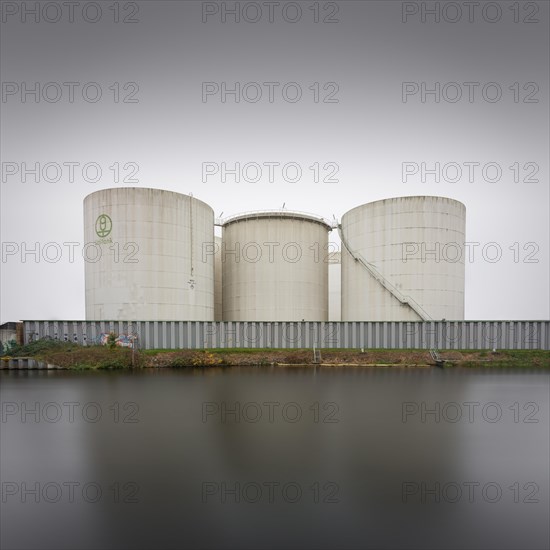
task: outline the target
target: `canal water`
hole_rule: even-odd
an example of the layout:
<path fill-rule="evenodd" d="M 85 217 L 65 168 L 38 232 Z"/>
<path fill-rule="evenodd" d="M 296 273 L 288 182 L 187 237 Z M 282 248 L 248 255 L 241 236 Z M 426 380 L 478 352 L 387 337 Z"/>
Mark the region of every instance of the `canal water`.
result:
<path fill-rule="evenodd" d="M 126 372 L 9 371 L 0 373 L 2 411 L 0 438 L 2 497 L 0 523 L 2 549 L 297 548 L 386 549 L 541 549 L 549 547 L 549 372 L 540 370 L 395 368 L 318 368 L 236 367 Z"/>

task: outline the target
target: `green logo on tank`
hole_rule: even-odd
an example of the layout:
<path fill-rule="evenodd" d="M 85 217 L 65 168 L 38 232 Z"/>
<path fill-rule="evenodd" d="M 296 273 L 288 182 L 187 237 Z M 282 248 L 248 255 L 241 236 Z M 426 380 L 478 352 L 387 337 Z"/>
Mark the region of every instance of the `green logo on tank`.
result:
<path fill-rule="evenodd" d="M 112 227 L 112 221 L 110 217 L 105 214 L 101 214 L 97 219 L 95 225 L 95 231 L 99 238 L 103 238 L 107 237 L 111 233 Z"/>

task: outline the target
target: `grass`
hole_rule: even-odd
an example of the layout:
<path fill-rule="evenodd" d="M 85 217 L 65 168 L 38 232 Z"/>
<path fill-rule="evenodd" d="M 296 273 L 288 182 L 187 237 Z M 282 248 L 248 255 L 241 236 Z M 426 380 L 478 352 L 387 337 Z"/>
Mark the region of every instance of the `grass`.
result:
<path fill-rule="evenodd" d="M 493 367 L 533 367 L 550 368 L 550 351 L 540 350 L 500 350 L 493 352 L 484 350 L 479 353 L 479 360 L 466 360 L 461 363 L 461 366 L 468 367 L 488 366 Z"/>
<path fill-rule="evenodd" d="M 277 364 L 298 365 L 313 365 L 313 354 L 311 349 L 231 348 L 216 348 L 204 350 L 179 349 L 165 350 L 157 349 L 136 351 L 133 355 L 131 349 L 118 347 L 112 348 L 98 345 L 82 346 L 74 343 L 48 339 L 41 339 L 23 346 L 18 346 L 9 352 L 11 357 L 32 357 L 58 366 L 76 370 L 101 369 L 121 369 L 151 367 L 203 367 L 243 365 L 266 366 Z M 495 352 L 488 350 L 441 350 L 440 355 L 446 362 L 445 367 L 491 367 L 550 368 L 550 351 L 540 350 L 499 350 Z M 363 352 L 359 349 L 321 348 L 322 364 L 327 366 L 346 365 L 352 366 L 371 365 L 406 366 L 416 365 L 433 366 L 427 349 L 367 349 Z"/>
<path fill-rule="evenodd" d="M 260 352 L 266 353 L 276 351 L 282 351 L 284 350 L 269 348 L 207 348 L 208 352 L 215 353 L 231 354 L 244 353 L 252 354 Z M 146 355 L 155 355 L 161 353 L 176 352 L 183 351 L 180 349 L 150 349 L 141 351 Z M 291 351 L 299 351 L 298 349 Z M 306 351 L 310 351 L 308 348 Z M 283 351 L 289 351 L 288 349 Z"/>
<path fill-rule="evenodd" d="M 10 351 L 10 355 L 2 358 L 6 360 L 10 357 L 30 357 L 56 365 L 60 367 L 77 370 L 100 369 L 124 369 L 132 367 L 132 350 L 119 347 L 112 349 L 101 345 L 83 346 L 73 343 L 50 339 L 41 339 L 22 346 L 17 346 Z M 137 366 L 144 366 L 143 358 L 139 354 L 135 354 L 134 360 Z"/>

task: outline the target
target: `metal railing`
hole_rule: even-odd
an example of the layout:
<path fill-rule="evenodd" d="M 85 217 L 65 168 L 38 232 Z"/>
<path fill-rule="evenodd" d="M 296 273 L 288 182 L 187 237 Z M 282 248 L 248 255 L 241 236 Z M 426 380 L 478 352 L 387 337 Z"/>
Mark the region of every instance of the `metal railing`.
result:
<path fill-rule="evenodd" d="M 256 218 L 260 219 L 264 217 L 268 217 L 271 215 L 281 215 L 284 217 L 301 217 L 322 223 L 333 229 L 337 227 L 337 223 L 330 221 L 323 217 L 318 215 L 306 212 L 294 210 L 283 209 L 271 209 L 247 211 L 222 218 L 215 218 L 215 225 L 222 226 L 232 221 L 249 218 Z"/>

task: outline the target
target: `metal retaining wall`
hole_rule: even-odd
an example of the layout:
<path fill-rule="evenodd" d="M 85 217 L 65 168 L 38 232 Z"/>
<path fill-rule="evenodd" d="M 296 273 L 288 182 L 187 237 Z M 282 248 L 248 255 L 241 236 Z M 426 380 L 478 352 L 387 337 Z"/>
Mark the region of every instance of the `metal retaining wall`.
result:
<path fill-rule="evenodd" d="M 85 345 L 98 344 L 102 333 L 135 334 L 138 338 L 138 346 L 143 349 L 216 348 L 327 348 L 446 349 L 550 349 L 550 321 L 445 321 L 423 322 L 219 322 L 179 321 L 23 321 L 25 343 L 44 337 L 77 342 Z"/>

